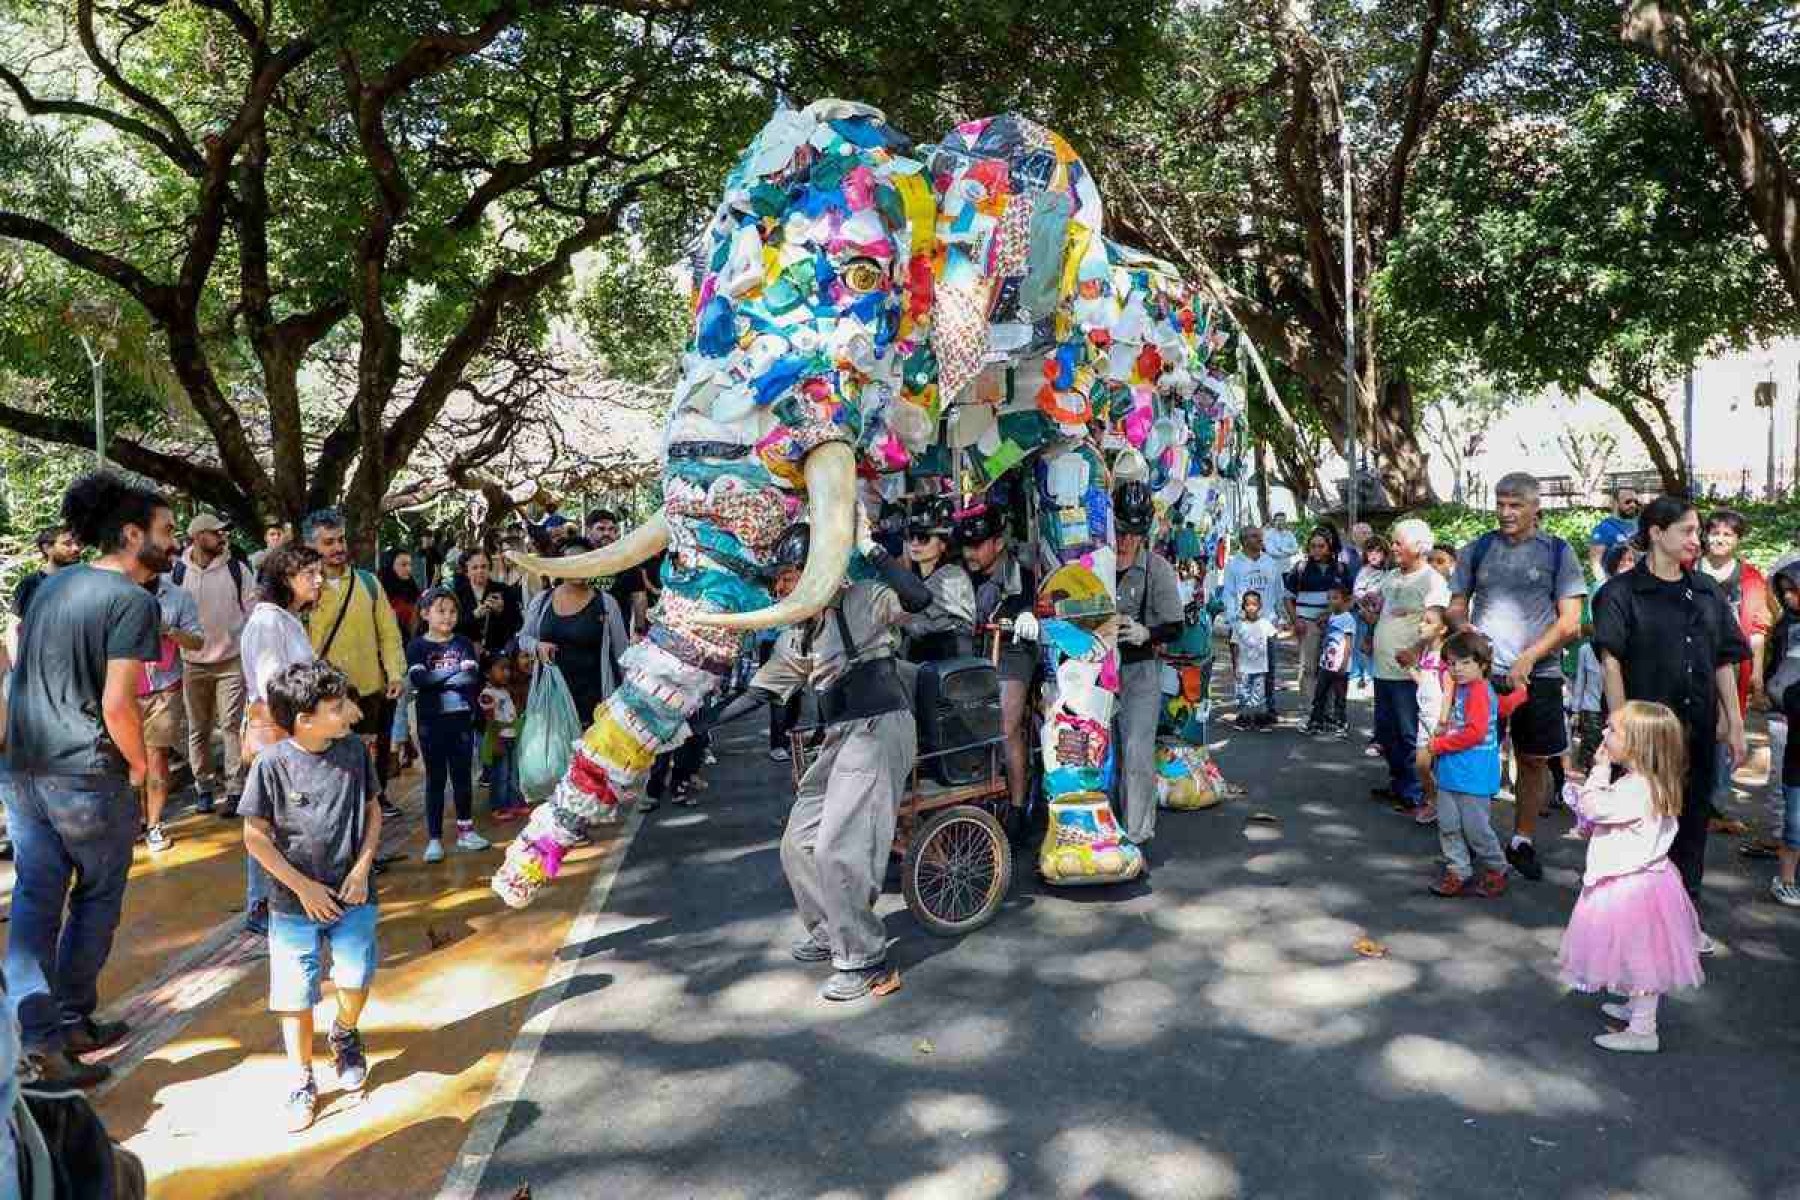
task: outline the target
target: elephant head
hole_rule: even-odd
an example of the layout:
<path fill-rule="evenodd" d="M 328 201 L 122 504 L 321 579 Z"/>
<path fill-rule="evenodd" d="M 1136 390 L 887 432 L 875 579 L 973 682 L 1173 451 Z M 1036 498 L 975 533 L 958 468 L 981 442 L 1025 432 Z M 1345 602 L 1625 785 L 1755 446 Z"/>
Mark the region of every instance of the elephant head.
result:
<path fill-rule="evenodd" d="M 684 356 L 665 435 L 662 513 L 618 543 L 575 559 L 521 560 L 526 568 L 551 577 L 588 577 L 619 572 L 666 548 L 662 594 L 648 635 L 624 655 L 625 679 L 592 718 L 566 777 L 513 845 L 493 887 L 509 904 L 524 904 L 557 869 L 563 849 L 637 793 L 656 753 L 682 741 L 685 723 L 737 662 L 744 630 L 782 626 L 812 615 L 833 598 L 849 566 L 854 540 L 856 475 L 896 469 L 932 439 L 937 420 L 937 371 L 928 336 L 934 284 L 935 196 L 922 164 L 908 155 L 909 143 L 872 107 L 830 100 L 776 113 L 733 169 L 696 261 L 695 327 Z M 811 518 L 812 548 L 799 588 L 774 605 L 767 588 L 771 553 L 781 533 L 805 509 Z"/>

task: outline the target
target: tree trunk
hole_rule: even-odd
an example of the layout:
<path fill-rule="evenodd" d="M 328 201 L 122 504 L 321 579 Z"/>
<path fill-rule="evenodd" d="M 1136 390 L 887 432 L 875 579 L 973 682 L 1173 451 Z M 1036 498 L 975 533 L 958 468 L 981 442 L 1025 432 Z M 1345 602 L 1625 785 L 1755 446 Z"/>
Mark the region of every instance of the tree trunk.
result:
<path fill-rule="evenodd" d="M 1621 41 L 1632 50 L 1661 62 L 1673 74 L 1706 139 L 1740 189 L 1785 284 L 1796 303 L 1800 305 L 1800 184 L 1784 159 L 1776 135 L 1752 97 L 1743 89 L 1728 58 L 1701 45 L 1692 30 L 1686 6 L 1679 0 L 1635 0 L 1627 6 L 1620 30 Z"/>
<path fill-rule="evenodd" d="M 1660 477 L 1664 493 L 1677 496 L 1690 495 L 1690 482 L 1681 444 L 1672 437 L 1665 443 L 1642 410 L 1647 406 L 1662 411 L 1661 399 L 1632 389 L 1604 386 L 1590 379 L 1587 386 L 1592 393 L 1617 411 L 1644 447 Z M 1664 412 L 1665 424 L 1673 426 Z"/>
<path fill-rule="evenodd" d="M 1270 500 L 1265 447 L 1263 440 L 1259 437 L 1253 441 L 1253 458 L 1256 494 L 1259 508 L 1260 520 L 1266 523 L 1269 519 L 1270 511 Z"/>

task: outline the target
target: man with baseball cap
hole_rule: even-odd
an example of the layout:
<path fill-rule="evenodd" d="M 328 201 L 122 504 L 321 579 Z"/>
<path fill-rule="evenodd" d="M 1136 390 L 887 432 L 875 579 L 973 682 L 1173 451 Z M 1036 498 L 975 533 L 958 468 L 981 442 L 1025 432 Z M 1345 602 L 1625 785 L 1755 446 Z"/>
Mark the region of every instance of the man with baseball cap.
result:
<path fill-rule="evenodd" d="M 257 597 L 253 574 L 248 565 L 231 555 L 226 535 L 231 527 L 212 513 L 200 512 L 185 527 L 192 544 L 175 564 L 169 580 L 192 596 L 198 609 L 204 641 L 199 649 L 184 650 L 183 697 L 187 720 L 188 754 L 198 794 L 197 811 L 214 812 L 214 796 L 224 796 L 220 816 L 234 816 L 242 785 L 239 740 L 245 705 L 245 685 L 240 660 L 240 634 Z M 215 729 L 223 736 L 224 762 L 215 762 L 213 740 Z"/>

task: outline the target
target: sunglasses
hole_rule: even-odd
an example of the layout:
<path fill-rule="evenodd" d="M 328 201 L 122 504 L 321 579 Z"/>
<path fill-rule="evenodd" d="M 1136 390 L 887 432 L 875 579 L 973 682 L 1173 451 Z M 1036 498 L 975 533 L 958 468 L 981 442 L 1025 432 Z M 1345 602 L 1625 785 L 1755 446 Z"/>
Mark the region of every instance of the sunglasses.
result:
<path fill-rule="evenodd" d="M 932 532 L 913 532 L 908 535 L 909 541 L 920 542 L 930 541 L 943 535 Z"/>

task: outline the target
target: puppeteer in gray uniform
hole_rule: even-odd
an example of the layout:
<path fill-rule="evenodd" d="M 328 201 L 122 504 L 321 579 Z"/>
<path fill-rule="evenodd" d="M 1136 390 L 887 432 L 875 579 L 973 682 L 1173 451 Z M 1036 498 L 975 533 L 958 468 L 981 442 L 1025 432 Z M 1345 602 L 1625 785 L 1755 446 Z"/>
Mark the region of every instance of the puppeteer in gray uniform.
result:
<path fill-rule="evenodd" d="M 726 708 L 719 720 L 728 720 L 745 706 L 767 701 L 783 702 L 803 686 L 815 691 L 824 738 L 817 757 L 804 774 L 781 844 L 781 860 L 806 934 L 791 951 L 802 962 L 831 962 L 837 970 L 821 992 L 829 1000 L 859 999 L 892 973 L 886 962 L 886 933 L 875 911 L 893 841 L 899 808 L 918 752 L 911 689 L 902 682 L 895 659 L 900 627 L 909 614 L 925 611 L 932 599 L 923 581 L 869 541 L 862 551 L 879 578 L 846 584 L 833 603 L 795 631 L 785 632 L 744 696 Z M 776 555 L 778 565 L 797 573 L 806 556 L 807 528 L 802 524 L 785 535 Z"/>
<path fill-rule="evenodd" d="M 1120 692 L 1115 714 L 1120 770 L 1120 797 L 1124 806 L 1123 823 L 1128 837 L 1140 846 L 1153 839 L 1157 813 L 1155 747 L 1158 720 L 1162 706 L 1160 647 L 1181 635 L 1184 619 L 1177 574 L 1170 563 L 1152 550 L 1147 537 L 1154 517 L 1154 500 L 1146 484 L 1134 481 L 1119 485 L 1114 494 L 1114 518 L 1117 531 Z"/>

